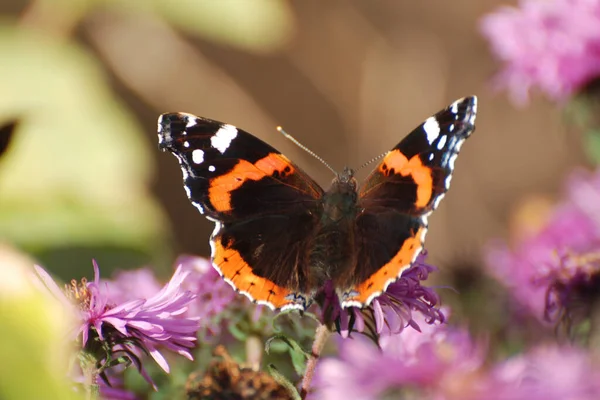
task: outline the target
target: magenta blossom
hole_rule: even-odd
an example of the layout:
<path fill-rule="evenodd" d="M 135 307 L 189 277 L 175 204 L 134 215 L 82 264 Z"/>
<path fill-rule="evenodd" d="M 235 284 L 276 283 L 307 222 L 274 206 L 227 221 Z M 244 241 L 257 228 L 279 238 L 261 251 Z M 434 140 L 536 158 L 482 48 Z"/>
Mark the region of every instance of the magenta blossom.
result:
<path fill-rule="evenodd" d="M 237 304 L 244 300 L 228 285 L 214 268 L 209 260 L 205 258 L 189 256 L 182 256 L 177 259 L 176 265 L 180 265 L 183 270 L 189 273 L 188 277 L 183 284 L 185 288 L 189 290 L 197 295 L 195 301 L 190 304 L 187 315 L 200 317 L 203 321 L 203 329 L 205 329 L 207 336 L 217 336 L 221 331 L 221 322 L 227 311 L 232 309 Z"/>
<path fill-rule="evenodd" d="M 101 283 L 106 284 L 109 296 L 113 303 L 120 303 L 131 300 L 143 298 L 149 298 L 159 292 L 162 286 L 156 278 L 153 271 L 149 268 L 140 268 L 135 270 L 118 271 L 111 280 L 102 280 Z"/>
<path fill-rule="evenodd" d="M 480 391 L 486 395 L 479 397 L 493 400 L 508 399 L 553 400 L 573 399 L 582 400 L 597 400 L 600 393 L 600 365 L 594 363 L 588 352 L 572 347 L 558 347 L 554 345 L 537 346 L 526 353 L 511 358 L 495 366 L 484 383 L 482 383 Z"/>
<path fill-rule="evenodd" d="M 353 307 L 342 309 L 337 294 L 330 284 L 326 285 L 322 292 L 324 300 L 321 309 L 321 319 L 327 326 L 334 322 L 342 337 L 348 337 L 353 330 L 366 334 L 375 338 L 383 332 L 392 333 L 398 333 L 408 326 L 420 331 L 419 326 L 413 318 L 415 314 L 420 314 L 424 317 L 423 321 L 428 324 L 444 321 L 444 316 L 437 306 L 440 299 L 433 289 L 420 285 L 436 268 L 425 263 L 426 252 L 422 252 L 413 265 L 402 274 L 401 278 L 389 286 L 383 294 L 374 299 L 369 306 L 361 309 Z"/>
<path fill-rule="evenodd" d="M 99 278 L 99 268 L 94 260 L 94 282 L 88 282 L 84 279 L 80 284 L 73 280 L 63 293 L 47 272 L 40 267 L 35 267 L 37 274 L 49 290 L 79 318 L 80 326 L 74 329 L 74 338 L 80 338 L 83 349 L 96 353 L 99 346 L 104 349 L 108 346 L 108 351 L 113 354 L 125 353 L 144 375 L 143 370 L 136 355 L 139 350 L 150 354 L 163 370 L 169 373 L 169 365 L 158 349 L 160 347 L 169 349 L 191 360 L 192 356 L 190 350 L 194 347 L 199 326 L 197 318 L 186 318 L 182 316 L 187 310 L 188 305 L 194 300 L 195 295 L 181 288 L 182 283 L 189 273 L 178 268 L 169 282 L 158 292 L 149 298 L 132 300 L 116 304 L 109 298 L 106 284 L 101 284 Z M 103 360 L 99 360 L 99 364 L 111 364 L 111 354 L 107 354 Z"/>
<path fill-rule="evenodd" d="M 567 199 L 557 206 L 543 228 L 536 233 L 510 248 L 502 243 L 496 243 L 489 246 L 486 256 L 488 271 L 510 289 L 515 299 L 540 319 L 545 316 L 546 320 L 553 320 L 569 312 L 590 294 L 596 292 L 600 267 L 600 170 L 594 173 L 580 172 L 573 175 L 567 186 Z"/>
<path fill-rule="evenodd" d="M 477 381 L 485 356 L 485 346 L 474 343 L 467 331 L 438 324 L 429 325 L 421 314 L 415 314 L 415 323 L 425 322 L 422 331 L 408 330 L 402 333 L 382 337 L 380 348 L 359 337 L 349 340 L 345 340 L 340 343 L 339 358 L 325 358 L 317 367 L 315 387 L 315 398 L 327 400 L 350 398 L 358 400 L 385 398 L 407 398 L 442 399 L 452 397 L 441 394 L 459 391 L 471 392 L 473 383 Z M 417 391 L 417 396 L 409 396 Z"/>
<path fill-rule="evenodd" d="M 600 0 L 521 0 L 518 8 L 505 6 L 494 13 L 484 17 L 481 23 L 481 30 L 490 42 L 494 53 L 504 63 L 504 67 L 496 79 L 497 85 L 507 88 L 515 102 L 522 104 L 527 101 L 529 89 L 536 86 L 554 100 L 564 100 L 596 78 L 600 77 Z"/>

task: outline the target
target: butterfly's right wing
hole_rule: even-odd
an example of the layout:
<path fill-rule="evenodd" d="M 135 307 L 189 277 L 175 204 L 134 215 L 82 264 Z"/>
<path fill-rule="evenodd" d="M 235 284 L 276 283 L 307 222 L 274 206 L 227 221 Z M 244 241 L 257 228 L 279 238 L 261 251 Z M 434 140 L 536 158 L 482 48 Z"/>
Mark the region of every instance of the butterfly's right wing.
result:
<path fill-rule="evenodd" d="M 428 216 L 437 206 L 449 188 L 455 161 L 464 142 L 474 132 L 477 109 L 477 97 L 461 98 L 429 118 L 415 129 L 387 154 L 366 180 L 359 194 L 359 206 L 363 210 L 356 220 L 356 270 L 353 274 L 357 283 L 343 294 L 342 303 L 343 307 L 367 305 L 393 282 L 401 276 L 402 272 L 410 267 L 422 249 L 428 226 Z"/>

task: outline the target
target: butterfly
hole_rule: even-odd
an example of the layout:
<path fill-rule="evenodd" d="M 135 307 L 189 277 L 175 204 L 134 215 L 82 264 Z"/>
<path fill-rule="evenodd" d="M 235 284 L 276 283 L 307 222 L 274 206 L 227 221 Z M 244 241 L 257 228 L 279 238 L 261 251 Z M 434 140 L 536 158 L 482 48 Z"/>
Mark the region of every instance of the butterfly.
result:
<path fill-rule="evenodd" d="M 320 289 L 328 282 L 333 285 L 343 307 L 366 307 L 408 269 L 422 250 L 428 226 L 428 218 L 449 188 L 455 161 L 464 142 L 474 131 L 478 98 L 473 96 L 459 99 L 443 110 L 428 118 L 385 155 L 359 187 L 352 169 L 346 168 L 334 178 L 329 189 L 325 190 L 295 164 L 274 148 L 247 132 L 232 125 L 185 113 L 167 113 L 160 116 L 158 122 L 159 149 L 171 152 L 178 160 L 183 174 L 184 188 L 191 203 L 215 225 L 210 241 L 212 265 L 232 287 L 257 303 L 281 310 L 293 309 L 306 310 Z"/>

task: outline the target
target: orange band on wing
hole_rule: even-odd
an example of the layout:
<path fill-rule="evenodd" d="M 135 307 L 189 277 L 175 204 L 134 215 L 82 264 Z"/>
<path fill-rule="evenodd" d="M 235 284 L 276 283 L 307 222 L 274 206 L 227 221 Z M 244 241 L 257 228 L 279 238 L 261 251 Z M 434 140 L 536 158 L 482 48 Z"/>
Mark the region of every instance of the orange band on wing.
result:
<path fill-rule="evenodd" d="M 366 304 L 374 294 L 378 294 L 384 291 L 388 282 L 396 280 L 403 271 L 409 268 L 415 254 L 421 250 L 423 231 L 426 228 L 420 228 L 415 235 L 405 240 L 402 246 L 396 255 L 390 261 L 369 277 L 366 281 L 351 289 L 349 292 L 355 292 L 359 295 L 345 299 L 344 302 L 358 302 L 362 304 Z"/>
<path fill-rule="evenodd" d="M 294 169 L 290 161 L 284 156 L 280 154 L 270 153 L 270 154 L 254 163 L 243 160 L 239 161 L 232 170 L 211 180 L 209 190 L 209 198 L 216 211 L 223 212 L 231 210 L 231 192 L 243 185 L 246 181 L 250 180 L 257 181 L 267 176 L 271 176 L 276 172 L 283 176 L 293 173 Z"/>
<path fill-rule="evenodd" d="M 286 289 L 276 285 L 271 281 L 256 275 L 252 272 L 252 268 L 244 261 L 239 252 L 231 248 L 224 247 L 220 239 L 216 238 L 214 242 L 214 248 L 213 263 L 219 270 L 224 278 L 230 281 L 235 287 L 239 291 L 243 292 L 253 300 L 261 302 L 266 302 L 278 309 L 293 303 L 293 293 Z"/>
<path fill-rule="evenodd" d="M 380 172 L 388 176 L 391 170 L 404 176 L 411 176 L 417 185 L 417 199 L 415 206 L 422 208 L 428 204 L 432 197 L 433 183 L 433 179 L 430 168 L 424 165 L 418 155 L 413 156 L 410 160 L 399 150 L 396 149 L 387 154 L 379 168 Z"/>

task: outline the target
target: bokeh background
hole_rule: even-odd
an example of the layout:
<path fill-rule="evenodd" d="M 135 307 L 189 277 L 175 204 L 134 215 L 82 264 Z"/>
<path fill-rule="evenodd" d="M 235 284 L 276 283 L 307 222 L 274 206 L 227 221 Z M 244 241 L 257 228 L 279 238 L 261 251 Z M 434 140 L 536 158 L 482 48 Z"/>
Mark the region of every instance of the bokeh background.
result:
<path fill-rule="evenodd" d="M 502 3 L 498 1 L 316 1 L 234 0 L 216 1 L 4 0 L 0 2 L 0 124 L 19 121 L 0 161 L 0 241 L 22 250 L 65 279 L 91 274 L 90 258 L 97 259 L 104 272 L 148 264 L 166 273 L 180 252 L 209 256 L 208 238 L 213 226 L 190 205 L 181 184 L 181 172 L 174 158 L 157 150 L 156 121 L 161 112 L 184 111 L 234 124 L 260 137 L 287 155 L 326 187 L 333 177 L 327 169 L 275 131 L 278 124 L 340 171 L 346 165 L 355 167 L 390 149 L 424 119 L 462 96 L 474 94 L 480 97 L 476 134 L 464 145 L 450 192 L 432 218 L 427 243 L 429 261 L 444 271 L 458 271 L 452 279 L 441 275 L 440 282 L 457 286 L 456 276 L 469 280 L 480 263 L 482 247 L 491 237 L 507 237 L 523 201 L 535 197 L 541 206 L 560 191 L 565 172 L 584 162 L 577 134 L 565 126 L 556 106 L 535 95 L 527 108 L 515 108 L 505 94 L 495 92 L 490 82 L 498 66 L 479 30 L 479 19 Z"/>

